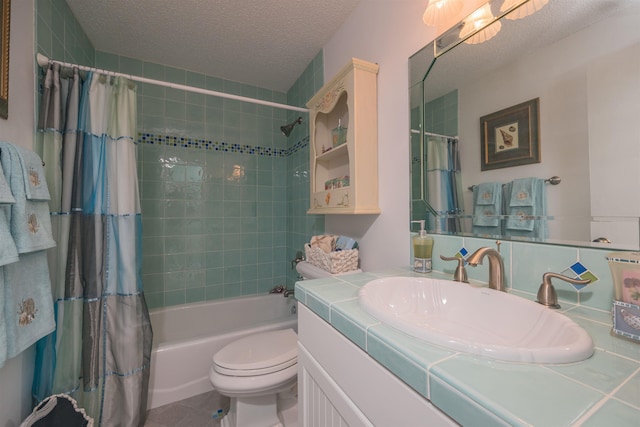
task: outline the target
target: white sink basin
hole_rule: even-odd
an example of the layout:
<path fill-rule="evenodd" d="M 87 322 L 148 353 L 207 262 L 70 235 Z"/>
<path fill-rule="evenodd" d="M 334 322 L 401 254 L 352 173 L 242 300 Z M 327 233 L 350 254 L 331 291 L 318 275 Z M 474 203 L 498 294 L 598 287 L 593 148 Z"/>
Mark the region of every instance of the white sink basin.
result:
<path fill-rule="evenodd" d="M 455 281 L 408 277 L 391 277 L 370 281 L 359 292 L 359 301 L 364 310 L 382 322 L 422 340 L 459 351 L 505 361 L 535 363 L 569 363 L 584 360 L 594 353 L 593 343 L 587 332 L 566 316 L 536 303 L 517 296 L 482 287 L 476 287 Z"/>

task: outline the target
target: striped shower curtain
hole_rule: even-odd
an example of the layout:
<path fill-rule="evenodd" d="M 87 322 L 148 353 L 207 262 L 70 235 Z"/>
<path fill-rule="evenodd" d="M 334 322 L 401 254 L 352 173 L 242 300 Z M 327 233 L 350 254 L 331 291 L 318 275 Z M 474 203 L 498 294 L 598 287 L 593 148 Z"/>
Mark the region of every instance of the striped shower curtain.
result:
<path fill-rule="evenodd" d="M 38 343 L 33 393 L 35 400 L 40 401 L 52 393 L 67 393 L 74 397 L 99 426 L 142 426 L 145 418 L 152 338 L 152 333 L 141 281 L 141 212 L 139 198 L 134 137 L 136 133 L 136 87 L 126 79 L 90 73 L 82 79 L 75 68 L 69 76 L 61 77 L 60 65 L 50 65 L 42 81 L 42 101 L 39 119 L 38 149 L 43 159 L 52 197 L 51 204 L 52 220 L 57 246 L 49 255 L 55 305 L 56 331 Z"/>
<path fill-rule="evenodd" d="M 426 181 L 427 194 L 426 195 L 427 203 L 434 209 L 438 216 L 427 215 L 429 229 L 441 232 L 462 232 L 461 222 L 459 217 L 464 211 L 462 193 L 460 161 L 459 157 L 458 138 L 450 138 L 427 135 L 425 139 L 425 150 L 427 170 Z"/>

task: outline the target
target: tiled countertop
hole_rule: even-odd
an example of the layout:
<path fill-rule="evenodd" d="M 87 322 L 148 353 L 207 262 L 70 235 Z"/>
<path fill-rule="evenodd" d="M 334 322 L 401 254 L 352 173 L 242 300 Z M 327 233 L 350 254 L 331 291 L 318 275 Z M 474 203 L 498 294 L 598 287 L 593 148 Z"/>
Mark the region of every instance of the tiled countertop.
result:
<path fill-rule="evenodd" d="M 563 365 L 544 365 L 501 362 L 458 352 L 420 341 L 379 322 L 361 309 L 357 299 L 358 289 L 373 279 L 391 276 L 414 276 L 452 279 L 449 275 L 434 273 L 430 275 L 419 275 L 406 268 L 369 273 L 362 273 L 296 282 L 296 298 L 411 387 L 462 425 L 605 426 L 637 426 L 640 421 L 640 344 L 611 335 L 611 317 L 609 313 L 579 306 L 563 305 L 562 311 L 589 332 L 596 346 L 595 354 L 586 361 Z M 533 295 L 518 293 L 526 299 L 536 299 Z"/>

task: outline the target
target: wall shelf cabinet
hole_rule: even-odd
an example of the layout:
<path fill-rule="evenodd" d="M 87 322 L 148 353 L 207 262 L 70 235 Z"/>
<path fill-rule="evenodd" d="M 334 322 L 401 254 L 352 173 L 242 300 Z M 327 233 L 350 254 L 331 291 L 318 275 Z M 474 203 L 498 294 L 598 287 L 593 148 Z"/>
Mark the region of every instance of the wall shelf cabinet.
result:
<path fill-rule="evenodd" d="M 310 205 L 309 214 L 379 214 L 378 197 L 377 103 L 377 81 L 378 65 L 354 58 L 306 104 L 310 111 Z"/>

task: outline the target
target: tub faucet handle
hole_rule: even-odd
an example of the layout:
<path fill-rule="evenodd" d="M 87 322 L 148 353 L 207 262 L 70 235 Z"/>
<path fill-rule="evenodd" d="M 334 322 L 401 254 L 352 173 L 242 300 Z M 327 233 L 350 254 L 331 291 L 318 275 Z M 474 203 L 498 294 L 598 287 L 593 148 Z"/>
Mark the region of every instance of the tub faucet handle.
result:
<path fill-rule="evenodd" d="M 291 269 L 295 269 L 298 263 L 304 261 L 304 254 L 300 251 L 299 250 L 296 254 L 296 257 L 292 260 L 291 261 Z"/>

